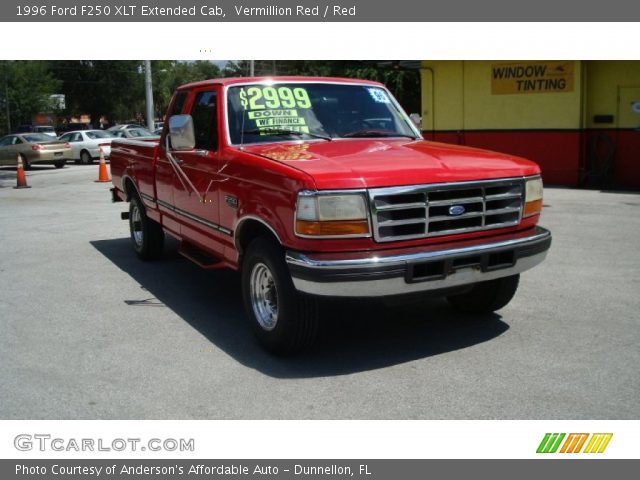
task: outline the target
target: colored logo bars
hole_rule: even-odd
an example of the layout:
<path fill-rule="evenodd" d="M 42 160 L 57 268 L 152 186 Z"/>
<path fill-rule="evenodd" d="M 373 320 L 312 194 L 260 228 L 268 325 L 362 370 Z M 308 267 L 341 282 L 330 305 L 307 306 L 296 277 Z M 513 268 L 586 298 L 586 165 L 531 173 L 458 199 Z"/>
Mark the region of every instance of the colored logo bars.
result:
<path fill-rule="evenodd" d="M 546 433 L 537 449 L 536 453 L 581 453 L 603 453 L 613 435 L 612 433 L 570 433 L 567 437 L 567 433 Z"/>

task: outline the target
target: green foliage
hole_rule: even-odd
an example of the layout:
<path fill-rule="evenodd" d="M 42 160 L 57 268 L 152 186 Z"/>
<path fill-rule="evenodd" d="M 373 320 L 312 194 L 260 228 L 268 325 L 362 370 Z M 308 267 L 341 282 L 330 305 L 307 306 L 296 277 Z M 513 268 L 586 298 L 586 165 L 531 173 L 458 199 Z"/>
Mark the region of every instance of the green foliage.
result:
<path fill-rule="evenodd" d="M 136 114 L 144 111 L 144 73 L 141 61 L 110 61 L 59 61 L 51 62 L 51 70 L 63 83 L 62 90 L 66 97 L 66 114 L 69 116 L 86 113 L 90 114 L 94 125 L 98 127 L 98 122 L 101 116 L 105 116 L 111 124 L 118 120 L 127 120 L 135 118 Z"/>
<path fill-rule="evenodd" d="M 60 92 L 61 82 L 56 79 L 48 67 L 47 62 L 37 61 L 4 61 L 1 66 L 0 75 L 0 103 L 1 107 L 0 116 L 0 131 L 7 134 L 9 124 L 13 130 L 20 123 L 30 123 L 33 115 L 43 112 L 48 112 L 52 110 L 53 106 L 50 99 L 50 95 Z M 7 110 L 10 114 L 7 119 Z"/>

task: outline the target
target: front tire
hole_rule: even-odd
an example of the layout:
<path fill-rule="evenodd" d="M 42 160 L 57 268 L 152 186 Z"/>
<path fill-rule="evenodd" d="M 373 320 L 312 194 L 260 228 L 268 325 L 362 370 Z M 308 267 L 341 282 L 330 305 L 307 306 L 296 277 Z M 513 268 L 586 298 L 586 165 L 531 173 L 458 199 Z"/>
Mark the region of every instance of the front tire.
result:
<path fill-rule="evenodd" d="M 81 152 L 80 159 L 81 164 L 89 164 L 93 162 L 92 158 L 88 151 L 84 150 Z"/>
<path fill-rule="evenodd" d="M 245 311 L 252 324 L 255 334 L 262 345 L 268 350 L 277 354 L 288 354 L 303 350 L 312 346 L 317 337 L 319 321 L 318 299 L 298 292 L 293 285 L 286 263 L 283 249 L 273 240 L 267 237 L 259 237 L 251 243 L 244 257 L 242 268 L 242 289 Z"/>
<path fill-rule="evenodd" d="M 164 233 L 160 224 L 148 218 L 143 204 L 138 196 L 133 196 L 130 203 L 129 218 L 130 230 L 131 238 L 134 250 L 141 260 L 152 260 L 160 258 L 162 255 L 164 244 Z"/>
<path fill-rule="evenodd" d="M 447 297 L 447 299 L 452 306 L 458 310 L 467 313 L 490 313 L 505 307 L 512 299 L 516 293 L 519 282 L 519 274 L 478 283 L 473 286 L 471 290 L 462 294 Z"/>

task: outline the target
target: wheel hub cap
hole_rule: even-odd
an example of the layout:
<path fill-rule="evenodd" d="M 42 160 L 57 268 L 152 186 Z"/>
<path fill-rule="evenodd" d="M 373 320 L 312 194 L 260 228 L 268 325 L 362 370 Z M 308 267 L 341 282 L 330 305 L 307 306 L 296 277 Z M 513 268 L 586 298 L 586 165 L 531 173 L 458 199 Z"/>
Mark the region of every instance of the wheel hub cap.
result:
<path fill-rule="evenodd" d="M 262 263 L 258 263 L 253 268 L 250 278 L 250 291 L 252 308 L 258 322 L 262 328 L 268 331 L 273 330 L 276 325 L 278 317 L 278 295 L 273 276 L 267 266 Z"/>
<path fill-rule="evenodd" d="M 132 224 L 132 236 L 137 247 L 142 247 L 143 241 L 143 232 L 141 222 L 141 214 L 139 209 L 137 205 L 133 205 L 131 216 Z"/>

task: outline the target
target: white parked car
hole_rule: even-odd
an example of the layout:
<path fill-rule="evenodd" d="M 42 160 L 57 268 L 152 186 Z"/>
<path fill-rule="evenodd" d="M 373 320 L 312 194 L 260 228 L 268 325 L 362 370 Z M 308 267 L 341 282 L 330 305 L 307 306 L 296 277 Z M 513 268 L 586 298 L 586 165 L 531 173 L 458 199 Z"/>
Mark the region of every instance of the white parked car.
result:
<path fill-rule="evenodd" d="M 142 125 L 138 124 L 119 124 L 108 128 L 107 131 L 114 133 L 121 130 L 132 128 L 146 128 Z"/>
<path fill-rule="evenodd" d="M 86 164 L 91 163 L 100 157 L 100 149 L 102 148 L 105 158 L 108 159 L 110 155 L 111 142 L 115 136 L 110 132 L 99 130 L 84 130 L 69 132 L 61 136 L 59 140 L 64 142 L 68 142 L 71 147 L 73 160 Z"/>
<path fill-rule="evenodd" d="M 54 140 L 57 136 L 54 127 L 50 126 L 36 126 L 33 128 L 33 132 L 37 133 L 41 133 L 49 136 L 54 138 Z"/>

